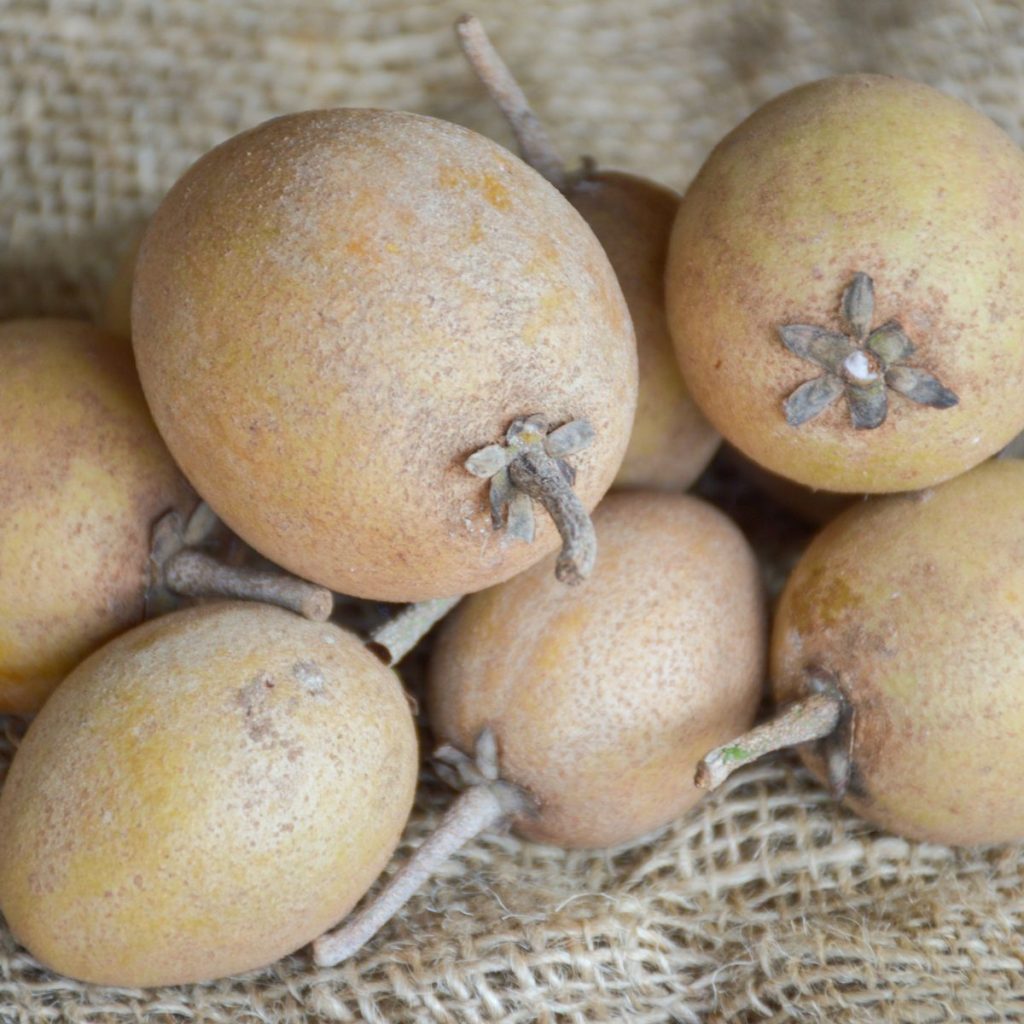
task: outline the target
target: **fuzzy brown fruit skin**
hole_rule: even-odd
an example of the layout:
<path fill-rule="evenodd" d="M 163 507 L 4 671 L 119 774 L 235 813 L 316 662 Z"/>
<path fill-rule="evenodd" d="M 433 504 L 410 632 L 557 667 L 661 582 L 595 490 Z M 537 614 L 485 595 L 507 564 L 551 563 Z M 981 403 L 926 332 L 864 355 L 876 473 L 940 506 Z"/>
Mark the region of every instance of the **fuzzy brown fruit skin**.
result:
<path fill-rule="evenodd" d="M 793 90 L 763 106 L 718 145 L 685 195 L 672 232 L 666 281 L 669 322 L 687 386 L 706 415 L 730 442 L 766 468 L 811 487 L 843 492 L 881 492 L 917 489 L 953 477 L 993 454 L 1024 426 L 1018 383 L 1024 375 L 1021 310 L 1024 304 L 1024 155 L 992 122 L 967 106 L 925 86 L 891 77 L 859 75 L 826 79 Z M 842 332 L 840 297 L 857 271 L 874 279 L 874 327 L 896 318 L 916 347 L 911 363 L 931 373 L 960 398 L 955 408 L 930 409 L 889 390 L 889 418 L 877 429 L 854 430 L 843 397 L 802 427 L 788 425 L 782 403 L 800 384 L 821 374 L 820 368 L 790 353 L 779 340 L 778 327 L 801 322 Z"/>
<path fill-rule="evenodd" d="M 389 860 L 411 809 L 417 770 L 416 738 L 409 706 L 397 678 L 352 635 L 328 623 L 312 623 L 270 606 L 221 602 L 163 616 L 113 641 L 72 673 L 33 722 L 12 764 L 0 801 L 0 906 L 14 934 L 41 962 L 62 974 L 100 984 L 147 986 L 196 982 L 262 966 L 300 947 L 348 912 Z"/>
<path fill-rule="evenodd" d="M 471 755 L 478 732 L 488 725 L 496 736 L 501 777 L 526 789 L 540 803 L 539 815 L 515 817 L 513 827 L 525 837 L 566 847 L 605 847 L 635 839 L 686 811 L 702 795 L 693 783 L 693 770 L 702 753 L 752 724 L 761 696 L 766 648 L 764 606 L 755 559 L 738 529 L 712 506 L 689 496 L 631 492 L 607 496 L 593 516 L 602 556 L 586 587 L 574 592 L 558 586 L 545 562 L 503 585 L 465 599 L 442 630 L 429 668 L 428 711 L 435 736 Z"/>
<path fill-rule="evenodd" d="M 637 342 L 639 375 L 637 410 L 629 445 L 613 486 L 617 489 L 680 491 L 690 486 L 711 460 L 721 439 L 694 403 L 683 383 L 665 314 L 664 274 L 671 228 L 680 201 L 676 192 L 647 180 L 623 172 L 599 171 L 571 181 L 564 194 L 588 223 L 602 245 L 616 273 L 632 317 Z"/>
<path fill-rule="evenodd" d="M 1024 633 L 1020 611 L 1024 605 L 1024 463 L 993 460 L 933 490 L 865 502 L 842 514 L 815 539 L 792 574 L 778 607 L 772 644 L 771 673 L 779 704 L 807 694 L 807 667 L 818 667 L 834 674 L 853 711 L 852 769 L 846 802 L 861 816 L 887 829 L 915 838 L 958 844 L 999 842 L 1024 837 L 1024 803 L 1018 782 L 1024 770 Z M 800 748 L 809 769 L 824 780 L 825 768 L 817 747 Z"/>
<path fill-rule="evenodd" d="M 28 714 L 37 710 L 62 677 L 104 641 L 142 620 L 152 524 L 172 508 L 187 516 L 196 500 L 153 425 L 129 359 L 111 346 L 112 339 L 90 324 L 69 319 L 14 320 L 0 326 L 0 591 L 0 713 Z"/>
<path fill-rule="evenodd" d="M 474 591 L 520 572 L 559 545 L 548 516 L 539 515 L 532 545 L 509 538 L 491 525 L 487 485 L 463 468 L 468 455 L 502 439 L 514 418 L 541 412 L 554 425 L 585 417 L 597 431 L 594 443 L 573 459 L 577 492 L 589 510 L 610 486 L 628 442 L 636 400 L 636 350 L 628 311 L 611 267 L 593 234 L 556 190 L 503 148 L 465 129 L 417 114 L 337 109 L 285 116 L 233 138 L 203 157 L 173 188 L 150 223 L 136 265 L 132 320 L 138 369 L 157 424 L 190 480 L 229 526 L 262 554 L 299 575 L 346 594 L 395 601 L 423 600 Z"/>

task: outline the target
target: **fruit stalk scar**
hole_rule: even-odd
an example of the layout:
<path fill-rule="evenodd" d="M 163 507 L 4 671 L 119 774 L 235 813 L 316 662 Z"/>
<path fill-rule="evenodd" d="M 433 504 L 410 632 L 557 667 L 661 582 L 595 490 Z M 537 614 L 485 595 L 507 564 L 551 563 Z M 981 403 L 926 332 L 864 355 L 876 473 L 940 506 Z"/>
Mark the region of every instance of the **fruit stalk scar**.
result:
<path fill-rule="evenodd" d="M 203 552 L 187 546 L 191 543 L 199 543 L 218 522 L 205 503 L 201 503 L 187 525 L 183 523 L 176 512 L 170 512 L 159 519 L 153 529 L 150 559 L 151 580 L 146 597 L 147 618 L 159 610 L 166 610 L 168 591 L 183 597 L 222 597 L 263 602 L 287 609 L 313 621 L 326 621 L 333 611 L 334 599 L 330 590 L 280 570 L 271 571 L 228 565 Z"/>
<path fill-rule="evenodd" d="M 574 420 L 550 432 L 546 418 L 540 414 L 514 420 L 506 433 L 505 443 L 488 445 L 472 454 L 465 462 L 465 468 L 475 476 L 491 479 L 490 498 L 492 522 L 495 529 L 506 528 L 509 536 L 531 543 L 534 537 L 533 499 L 540 501 L 551 517 L 564 542 L 556 566 L 556 578 L 571 585 L 580 583 L 592 571 L 596 558 L 596 537 L 589 515 L 573 489 L 576 473 L 563 457 L 584 450 L 592 441 L 595 433 L 587 420 Z"/>
<path fill-rule="evenodd" d="M 494 100 L 508 122 L 517 142 L 522 158 L 560 191 L 564 190 L 567 180 L 565 167 L 542 124 L 531 108 L 521 88 L 492 44 L 478 18 L 467 13 L 456 20 L 455 30 L 460 47 L 475 73 Z"/>
<path fill-rule="evenodd" d="M 357 952 L 404 906 L 441 864 L 475 836 L 517 814 L 530 812 L 534 804 L 525 791 L 499 778 L 496 743 L 492 731 L 486 727 L 477 738 L 475 756 L 471 758 L 452 747 L 442 747 L 436 755 L 447 779 L 454 784 L 467 787 L 448 809 L 438 827 L 395 874 L 385 888 L 363 909 L 343 926 L 318 938 L 313 944 L 314 961 L 319 966 L 334 966 Z"/>
<path fill-rule="evenodd" d="M 404 657 L 425 635 L 438 622 L 460 601 L 461 597 L 429 600 L 410 604 L 373 632 L 366 645 L 389 667 L 397 665 Z"/>
<path fill-rule="evenodd" d="M 769 753 L 829 736 L 837 729 L 846 706 L 844 699 L 836 687 L 829 687 L 791 704 L 769 721 L 757 726 L 744 735 L 711 751 L 698 764 L 694 781 L 699 788 L 710 790 L 717 788 L 737 769 Z"/>

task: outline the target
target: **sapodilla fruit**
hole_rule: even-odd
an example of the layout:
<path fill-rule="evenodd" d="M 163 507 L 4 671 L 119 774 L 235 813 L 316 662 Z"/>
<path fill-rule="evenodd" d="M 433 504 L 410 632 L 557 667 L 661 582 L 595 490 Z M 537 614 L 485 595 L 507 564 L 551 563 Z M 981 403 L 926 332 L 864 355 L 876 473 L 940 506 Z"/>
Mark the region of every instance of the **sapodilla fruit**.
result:
<path fill-rule="evenodd" d="M 962 845 L 1000 842 L 1024 838 L 1024 798 L 1017 783 L 1024 769 L 1024 630 L 1020 618 L 1024 593 L 1024 464 L 1015 460 L 993 460 L 950 482 L 914 494 L 872 499 L 846 510 L 816 537 L 793 572 L 778 605 L 772 641 L 771 678 L 779 716 L 708 754 L 699 772 L 702 784 L 716 786 L 738 767 L 769 751 L 796 744 L 806 765 L 858 814 L 885 829 L 913 838 Z"/>
<path fill-rule="evenodd" d="M 475 591 L 517 574 L 565 541 L 558 573 L 569 582 L 584 578 L 594 561 L 593 533 L 586 515 L 612 483 L 627 445 L 636 402 L 636 349 L 628 311 L 607 256 L 578 214 L 542 177 L 492 141 L 442 120 L 396 111 L 341 109 L 285 115 L 234 137 L 201 158 L 173 188 L 156 212 L 143 240 L 135 270 L 131 324 L 138 368 L 157 425 L 189 480 L 230 527 L 264 556 L 306 578 L 355 597 L 414 602 Z M 532 514 L 537 499 L 556 519 Z"/>
<path fill-rule="evenodd" d="M 1019 384 L 1024 372 L 1024 153 L 991 121 L 965 104 L 921 84 L 885 76 L 853 75 L 826 79 L 789 91 L 759 109 L 718 144 L 685 194 L 673 227 L 666 274 L 668 320 L 686 383 L 699 406 L 730 443 L 763 467 L 806 486 L 838 492 L 871 493 L 914 490 L 954 477 L 994 454 L 1024 426 Z"/>
<path fill-rule="evenodd" d="M 663 282 L 670 233 L 680 200 L 674 191 L 647 179 L 621 172 L 597 169 L 588 157 L 579 171 L 568 172 L 514 77 L 495 50 L 477 17 L 464 16 L 455 24 L 459 41 L 476 74 L 498 105 L 514 133 L 521 156 L 558 188 L 582 215 L 603 246 L 619 280 L 633 320 L 638 350 L 639 382 L 637 410 L 629 445 L 613 486 L 618 489 L 682 491 L 690 486 L 710 461 L 721 439 L 691 398 L 682 380 L 667 324 Z"/>
<path fill-rule="evenodd" d="M 710 737 L 734 734 L 733 723 L 752 723 L 761 697 L 766 644 L 764 604 L 756 561 L 738 528 L 712 506 L 690 496 L 632 492 L 607 496 L 594 514 L 602 557 L 586 587 L 573 591 L 556 584 L 548 560 L 507 583 L 466 598 L 442 628 L 431 660 L 427 699 L 431 728 L 442 746 L 436 755 L 445 777 L 464 790 L 436 830 L 373 903 L 313 946 L 318 964 L 332 964 L 352 954 L 382 926 L 444 859 L 483 829 L 505 824 L 527 838 L 569 847 L 612 846 L 634 841 L 689 809 L 701 795 L 692 780 L 697 758 Z"/>
<path fill-rule="evenodd" d="M 26 319 L 0 324 L 0 620 L 0 713 L 33 714 L 68 671 L 105 641 L 164 607 L 175 595 L 256 597 L 280 603 L 314 618 L 328 618 L 333 596 L 323 588 L 278 573 L 226 566 L 193 546 L 206 538 L 212 517 L 188 486 L 152 422 L 128 353 L 119 351 L 112 338 L 88 323 L 61 319 Z"/>
<path fill-rule="evenodd" d="M 381 664 L 353 634 L 267 605 L 217 602 L 154 619 L 110 642 L 72 672 L 33 721 L 13 760 L 0 799 L 0 907 L 15 937 L 46 967 L 98 985 L 147 986 L 191 983 L 258 968 L 300 947 L 347 913 L 383 869 L 397 843 L 411 809 L 418 765 L 416 736 L 409 705 L 395 673 Z"/>

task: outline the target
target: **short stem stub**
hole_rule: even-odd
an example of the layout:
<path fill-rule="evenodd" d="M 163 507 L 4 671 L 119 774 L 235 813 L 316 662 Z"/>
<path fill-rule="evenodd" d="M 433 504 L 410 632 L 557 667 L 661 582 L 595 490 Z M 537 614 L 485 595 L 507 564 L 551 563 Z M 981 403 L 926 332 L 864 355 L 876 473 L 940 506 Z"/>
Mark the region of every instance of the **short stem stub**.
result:
<path fill-rule="evenodd" d="M 272 572 L 243 567 L 229 566 L 202 552 L 186 549 L 170 557 L 163 567 L 164 579 L 168 588 L 182 596 L 193 597 L 217 596 L 264 602 L 288 609 L 313 621 L 326 621 L 333 611 L 333 594 L 328 589 L 282 572 Z"/>
<path fill-rule="evenodd" d="M 702 759 L 697 768 L 694 781 L 698 787 L 710 790 L 717 788 L 736 770 L 766 754 L 797 745 L 822 739 L 832 734 L 839 724 L 847 704 L 837 688 L 827 688 L 790 704 L 773 718 L 733 741 L 713 750 Z"/>
<path fill-rule="evenodd" d="M 492 730 L 485 726 L 476 737 L 473 757 L 448 744 L 434 753 L 439 775 L 463 791 L 446 812 L 437 828 L 423 843 L 376 897 L 344 925 L 322 936 L 313 943 L 314 960 L 318 966 L 333 966 L 357 952 L 392 918 L 446 860 L 467 842 L 485 830 L 505 823 L 517 815 L 535 813 L 538 805 L 525 790 L 500 778 L 497 740 Z"/>
<path fill-rule="evenodd" d="M 314 621 L 327 621 L 333 610 L 334 597 L 330 590 L 294 576 L 281 570 L 268 571 L 227 564 L 204 552 L 188 546 L 190 539 L 209 535 L 217 521 L 207 506 L 201 504 L 187 524 L 176 511 L 167 512 L 155 524 L 152 531 L 150 557 L 150 578 L 145 601 L 147 618 L 170 610 L 174 606 L 173 595 L 185 597 L 228 597 L 269 603 L 288 609 Z"/>
<path fill-rule="evenodd" d="M 460 45 L 466 58 L 509 124 L 517 142 L 522 159 L 560 190 L 564 190 L 567 183 L 566 169 L 541 122 L 531 108 L 521 88 L 491 42 L 478 18 L 468 14 L 457 19 L 455 29 Z"/>
<path fill-rule="evenodd" d="M 585 508 L 557 463 L 551 456 L 542 450 L 525 453 L 508 465 L 510 480 L 519 490 L 540 501 L 551 517 L 562 539 L 562 548 L 556 563 L 556 577 L 562 582 L 572 585 L 579 584 L 592 572 L 596 558 L 597 543 L 593 525 Z"/>
<path fill-rule="evenodd" d="M 474 452 L 465 462 L 466 469 L 476 476 L 490 479 L 490 500 L 492 520 L 495 529 L 505 528 L 509 536 L 530 543 L 534 536 L 533 500 L 540 501 L 551 517 L 562 538 L 563 547 L 556 566 L 556 578 L 570 584 L 579 583 L 592 572 L 596 556 L 596 537 L 588 513 L 574 491 L 575 472 L 564 457 L 582 451 L 594 441 L 594 430 L 586 419 L 572 420 L 551 431 L 544 415 L 536 414 L 514 420 L 507 430 L 504 443 L 491 444 Z"/>
<path fill-rule="evenodd" d="M 462 598 L 456 597 L 430 600 L 408 605 L 371 634 L 367 646 L 377 654 L 386 665 L 392 667 L 400 662 L 404 657 Z"/>

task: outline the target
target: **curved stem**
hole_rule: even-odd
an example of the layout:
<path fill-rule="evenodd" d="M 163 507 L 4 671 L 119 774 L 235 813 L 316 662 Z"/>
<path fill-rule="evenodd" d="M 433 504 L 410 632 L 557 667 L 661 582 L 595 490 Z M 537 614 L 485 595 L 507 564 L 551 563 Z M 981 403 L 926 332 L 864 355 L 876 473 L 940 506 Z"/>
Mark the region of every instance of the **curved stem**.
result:
<path fill-rule="evenodd" d="M 327 621 L 333 609 L 333 594 L 327 589 L 283 572 L 271 572 L 227 565 L 208 555 L 195 550 L 185 549 L 170 556 L 162 565 L 163 581 L 168 588 L 183 596 L 194 597 L 220 596 L 267 602 L 286 608 L 314 621 Z"/>
<path fill-rule="evenodd" d="M 697 768 L 694 781 L 698 787 L 710 790 L 718 787 L 737 769 L 766 754 L 800 744 L 825 738 L 836 730 L 845 709 L 845 701 L 837 689 L 815 693 L 791 704 L 766 723 L 756 727 L 737 739 L 713 750 L 702 759 Z"/>
<path fill-rule="evenodd" d="M 408 605 L 371 634 L 367 645 L 389 667 L 396 665 L 426 634 L 440 620 L 460 601 L 461 597 L 429 600 Z"/>
<path fill-rule="evenodd" d="M 427 838 L 372 902 L 339 928 L 324 934 L 313 943 L 314 962 L 319 966 L 333 966 L 357 952 L 398 912 L 440 865 L 472 838 L 501 821 L 510 813 L 507 801 L 503 801 L 499 787 L 502 783 L 474 785 L 462 793 L 449 808 L 435 832 Z"/>
<path fill-rule="evenodd" d="M 531 108 L 521 88 L 489 39 L 479 19 L 472 15 L 463 15 L 456 21 L 455 30 L 464 55 L 511 127 L 523 159 L 559 190 L 564 190 L 567 180 L 565 167 L 543 126 Z"/>
<path fill-rule="evenodd" d="M 556 460 L 540 448 L 536 447 L 519 454 L 508 466 L 509 477 L 517 488 L 542 503 L 554 522 L 563 541 L 563 545 L 556 564 L 556 576 L 560 581 L 573 585 L 580 583 L 591 573 L 596 559 L 597 542 L 593 525 L 585 508 Z"/>

